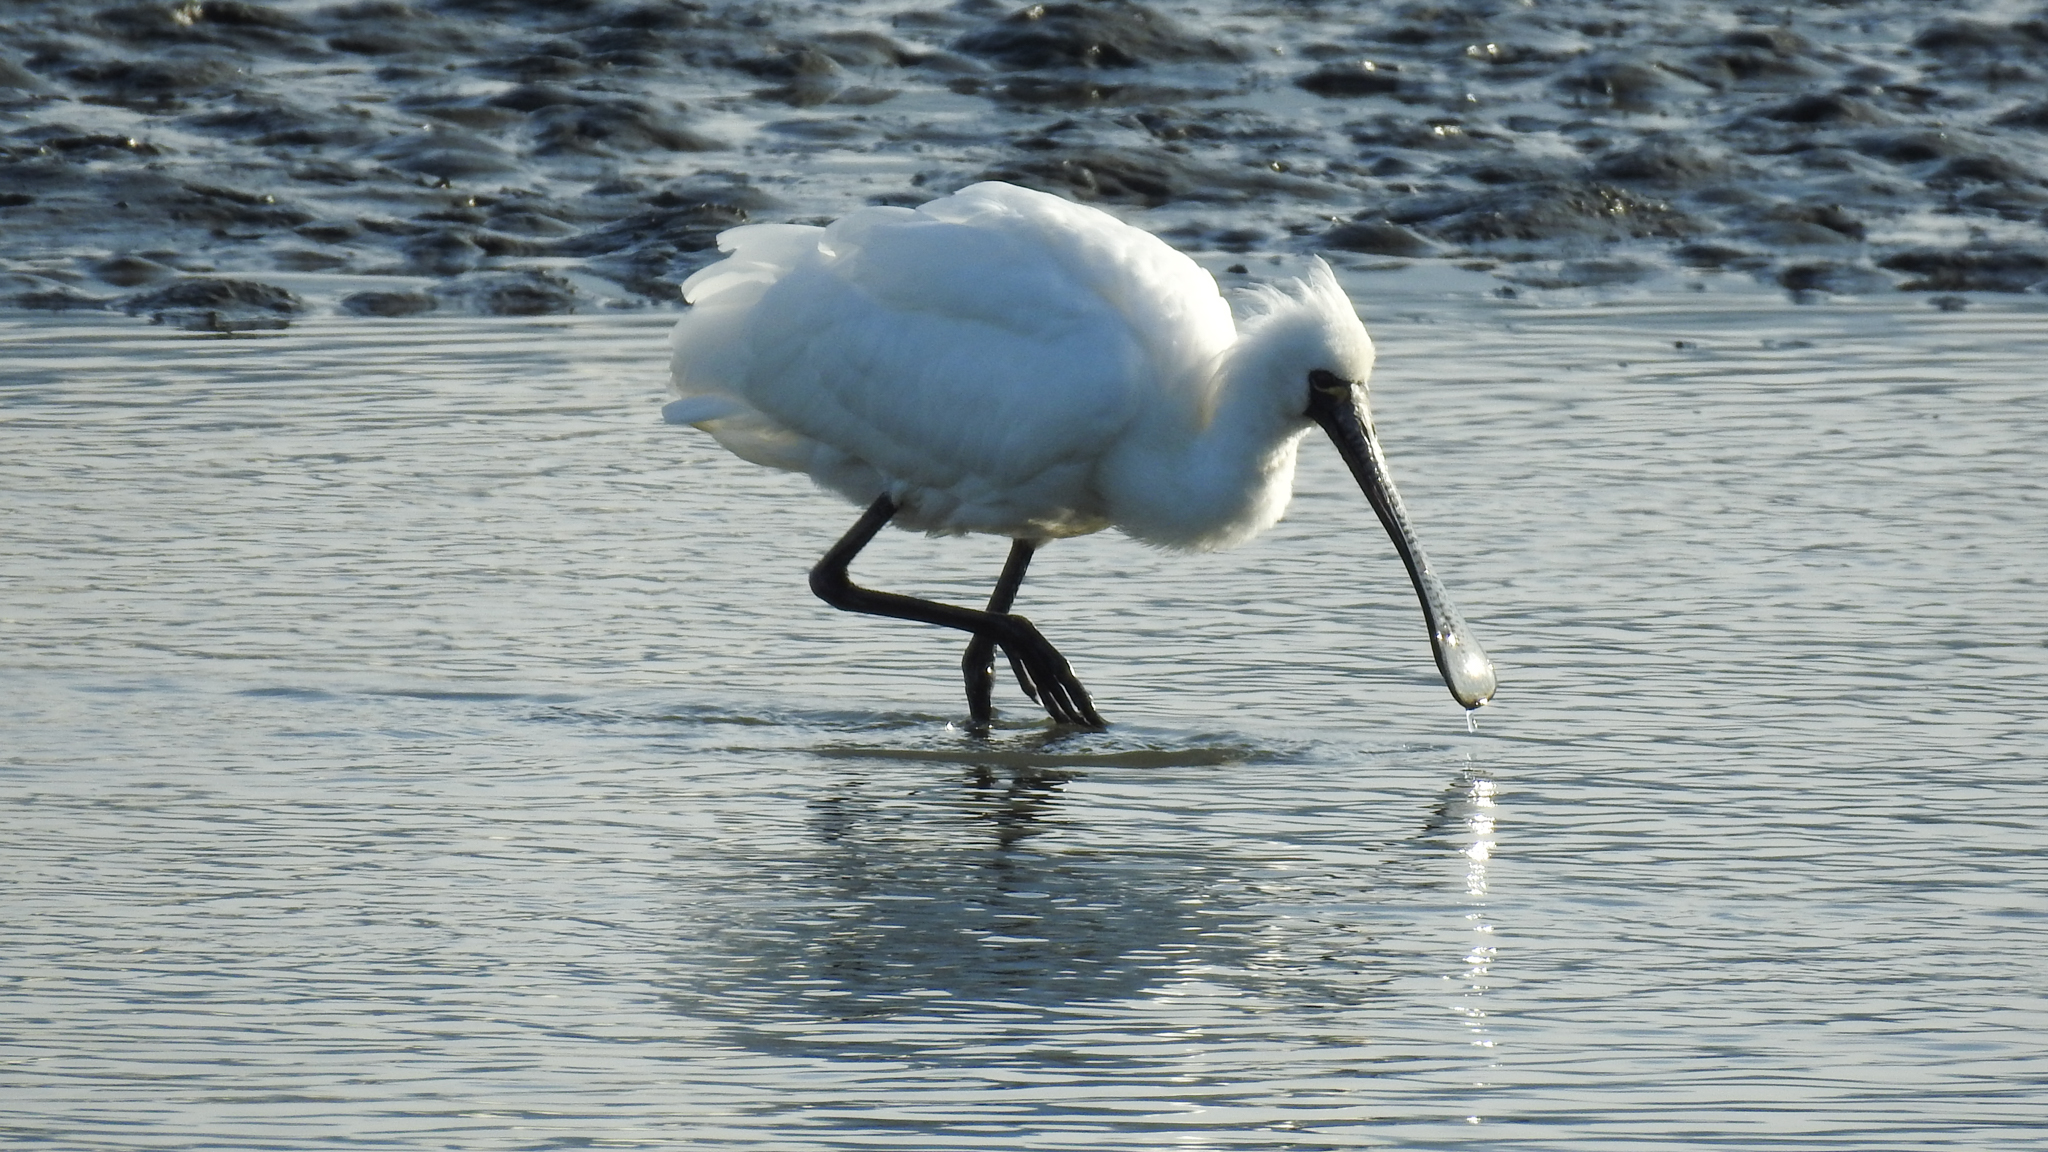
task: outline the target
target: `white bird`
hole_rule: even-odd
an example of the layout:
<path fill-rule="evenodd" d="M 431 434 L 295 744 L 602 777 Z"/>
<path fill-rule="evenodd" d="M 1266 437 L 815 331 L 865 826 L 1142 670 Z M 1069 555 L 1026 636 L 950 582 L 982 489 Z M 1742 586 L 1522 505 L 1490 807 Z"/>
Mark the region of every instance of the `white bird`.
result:
<path fill-rule="evenodd" d="M 1059 724 L 1105 726 L 1064 657 L 1011 605 L 1034 551 L 1047 541 L 1115 527 L 1138 540 L 1172 549 L 1213 550 L 1242 543 L 1279 520 L 1290 500 L 1298 442 L 1313 423 L 1328 431 L 1391 537 L 1418 593 L 1439 671 L 1459 704 L 1474 710 L 1494 695 L 1496 675 L 1417 545 L 1379 448 L 1366 400 L 1374 345 L 1326 263 L 1314 260 L 1305 279 L 1248 289 L 1235 316 L 1210 274 L 1154 236 L 1091 207 L 991 181 L 917 207 L 862 207 L 826 227 L 768 223 L 731 229 L 718 238 L 727 258 L 688 277 L 682 291 L 693 306 L 673 331 L 671 423 L 696 425 L 744 460 L 804 474 L 868 510 L 810 573 L 813 592 L 836 608 L 952 627 L 973 635 L 963 666 L 973 724 L 990 723 L 994 649 L 1004 650 L 1022 688 Z M 853 557 L 890 523 L 931 534 L 993 533 L 1012 538 L 1013 550 L 984 611 L 860 588 L 846 574 Z"/>

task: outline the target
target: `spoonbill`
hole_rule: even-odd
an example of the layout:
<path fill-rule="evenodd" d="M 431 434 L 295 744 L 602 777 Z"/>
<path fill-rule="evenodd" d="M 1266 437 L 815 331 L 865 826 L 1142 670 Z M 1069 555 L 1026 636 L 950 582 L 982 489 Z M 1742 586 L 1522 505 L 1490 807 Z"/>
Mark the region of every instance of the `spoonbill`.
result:
<path fill-rule="evenodd" d="M 1316 258 L 1303 279 L 1247 289 L 1234 312 L 1207 271 L 1154 236 L 1098 210 L 1000 182 L 983 182 L 914 208 L 864 207 L 824 227 L 774 223 L 734 227 L 717 240 L 726 258 L 695 273 L 681 287 L 692 307 L 673 330 L 671 423 L 696 426 L 749 462 L 804 474 L 867 510 L 810 572 L 810 588 L 833 608 L 949 627 L 972 635 L 962 665 L 973 726 L 991 723 L 995 649 L 1004 651 L 1021 688 L 1060 725 L 1106 727 L 1066 658 L 1012 606 L 1033 555 L 1048 541 L 1112 528 L 1167 549 L 1212 550 L 1240 544 L 1278 521 L 1290 499 L 1298 443 L 1312 424 L 1327 431 L 1395 545 L 1418 595 L 1439 673 L 1460 705 L 1475 710 L 1495 693 L 1494 669 L 1430 567 L 1388 474 L 1366 399 L 1374 345 L 1328 266 Z M 847 566 L 889 524 L 933 534 L 997 533 L 1014 542 L 985 610 L 858 587 Z"/>

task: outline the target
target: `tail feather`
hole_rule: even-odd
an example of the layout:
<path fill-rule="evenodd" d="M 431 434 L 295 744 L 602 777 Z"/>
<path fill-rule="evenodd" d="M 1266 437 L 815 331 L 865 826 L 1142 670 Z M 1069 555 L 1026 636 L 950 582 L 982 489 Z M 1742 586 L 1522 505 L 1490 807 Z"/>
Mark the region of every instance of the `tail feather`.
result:
<path fill-rule="evenodd" d="M 660 410 L 664 423 L 679 425 L 700 425 L 734 416 L 749 410 L 748 406 L 733 397 L 717 394 L 697 394 L 670 402 Z"/>

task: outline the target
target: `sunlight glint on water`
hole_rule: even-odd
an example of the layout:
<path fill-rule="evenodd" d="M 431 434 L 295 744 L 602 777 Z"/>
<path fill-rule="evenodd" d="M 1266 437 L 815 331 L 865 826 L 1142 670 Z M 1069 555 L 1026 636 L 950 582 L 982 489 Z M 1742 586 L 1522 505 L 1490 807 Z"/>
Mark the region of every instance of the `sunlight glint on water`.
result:
<path fill-rule="evenodd" d="M 1694 299 L 1551 311 L 1376 297 L 1356 284 L 1381 351 L 1374 410 L 1433 561 L 1502 669 L 1484 732 L 1444 697 L 1403 571 L 1334 452 L 1310 448 L 1290 519 L 1242 551 L 1177 558 L 1102 535 L 1046 549 L 1019 604 L 1066 651 L 1115 727 L 1102 735 L 1047 734 L 1011 685 L 998 687 L 1008 723 L 985 745 L 962 733 L 955 638 L 832 612 L 809 600 L 802 574 L 856 511 L 657 422 L 665 316 L 378 324 L 319 320 L 277 335 L 221 341 L 98 319 L 0 327 L 0 471 L 13 504 L 0 557 L 7 645 L 0 872 L 9 878 L 0 1123 L 29 1142 L 96 1148 L 456 1147 L 959 1148 L 2013 1148 L 2033 1146 L 2044 1105 L 2042 683 L 2048 529 L 2038 451 L 2048 330 L 2037 305 L 1934 309 Z M 861 562 L 873 585 L 967 602 L 985 598 L 1003 543 L 888 535 Z"/>

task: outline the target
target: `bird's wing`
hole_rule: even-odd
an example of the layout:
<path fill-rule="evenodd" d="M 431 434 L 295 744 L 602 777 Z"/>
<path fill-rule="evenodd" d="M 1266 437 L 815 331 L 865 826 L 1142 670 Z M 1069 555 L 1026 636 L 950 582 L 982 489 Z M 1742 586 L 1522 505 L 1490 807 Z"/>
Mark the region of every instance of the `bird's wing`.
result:
<path fill-rule="evenodd" d="M 675 331 L 677 395 L 726 397 L 744 408 L 705 425 L 729 448 L 750 460 L 824 477 L 836 458 L 849 458 L 892 480 L 992 510 L 978 524 L 1006 515 L 1085 517 L 1094 463 L 1149 404 L 1204 408 L 1217 359 L 1235 339 L 1234 325 L 1211 277 L 1161 241 L 1095 210 L 1004 184 L 977 185 L 919 209 L 863 208 L 823 230 L 793 225 L 751 226 L 720 236 L 731 257 L 685 281 L 685 294 L 696 304 Z"/>
<path fill-rule="evenodd" d="M 1211 274 L 1149 232 L 1123 223 L 1103 212 L 1050 195 L 999 182 L 983 182 L 918 209 L 932 218 L 1012 235 L 1059 266 L 1061 279 L 1073 289 L 1087 290 L 1121 316 L 1152 362 L 1175 382 L 1205 381 L 1214 362 L 1235 343 L 1236 331 L 1230 309 Z"/>
<path fill-rule="evenodd" d="M 730 396 L 790 431 L 867 462 L 888 477 L 942 490 L 975 476 L 989 483 L 1020 484 L 1063 463 L 1091 457 L 1120 430 L 1158 369 L 1128 319 L 1027 230 L 939 220 L 903 209 L 866 209 L 824 230 L 779 225 L 740 229 L 720 239 L 735 254 L 685 284 L 697 306 L 676 331 L 677 393 Z"/>
<path fill-rule="evenodd" d="M 819 260 L 803 263 L 767 290 L 749 315 L 742 397 L 793 430 L 864 461 L 891 478 L 942 491 L 973 479 L 1002 486 L 1026 485 L 1049 469 L 1095 457 L 1128 422 L 1152 368 L 1122 318 L 1089 294 L 1077 293 L 1055 264 L 998 232 L 924 220 L 857 236 L 829 234 Z"/>

